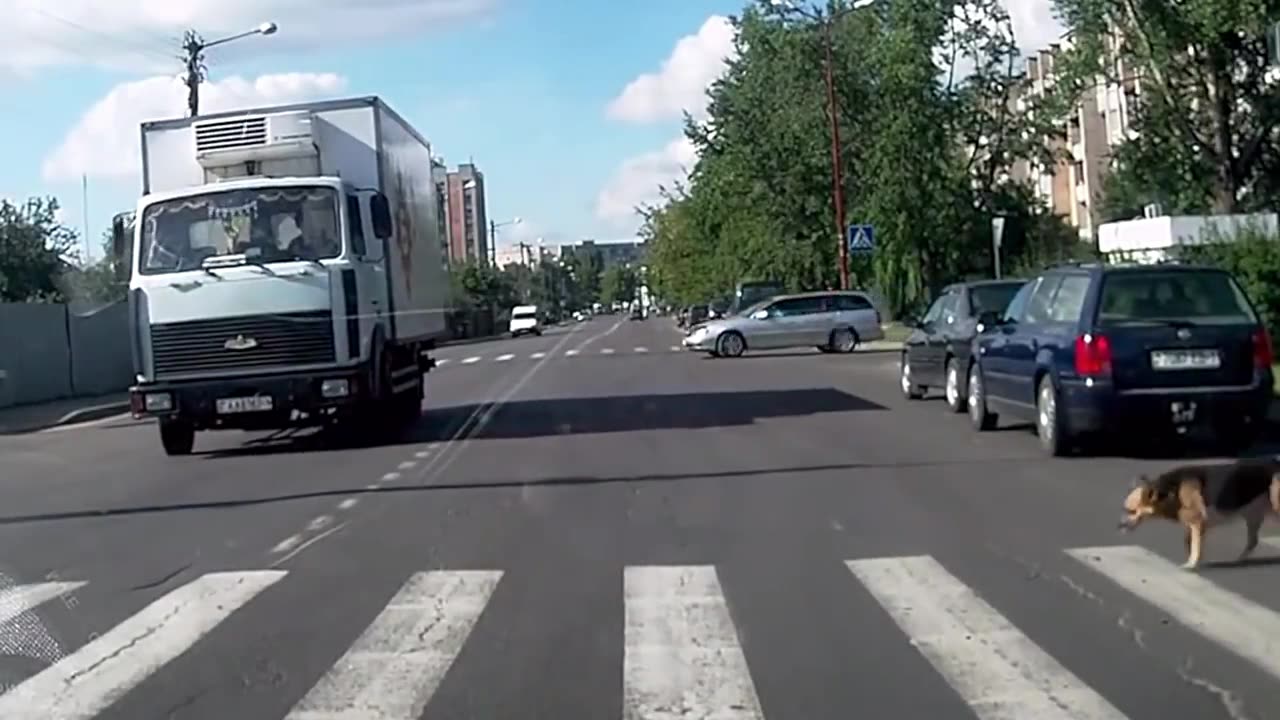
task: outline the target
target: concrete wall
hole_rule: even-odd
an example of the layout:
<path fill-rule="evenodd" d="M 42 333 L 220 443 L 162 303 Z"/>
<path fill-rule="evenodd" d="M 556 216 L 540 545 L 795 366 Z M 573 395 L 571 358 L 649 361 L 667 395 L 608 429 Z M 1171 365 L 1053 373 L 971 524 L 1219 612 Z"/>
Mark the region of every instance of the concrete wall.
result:
<path fill-rule="evenodd" d="M 128 316 L 127 303 L 121 302 L 86 313 L 74 312 L 65 305 L 0 303 L 0 407 L 79 396 L 101 395 L 126 390 L 132 374 L 132 362 L 129 346 Z"/>

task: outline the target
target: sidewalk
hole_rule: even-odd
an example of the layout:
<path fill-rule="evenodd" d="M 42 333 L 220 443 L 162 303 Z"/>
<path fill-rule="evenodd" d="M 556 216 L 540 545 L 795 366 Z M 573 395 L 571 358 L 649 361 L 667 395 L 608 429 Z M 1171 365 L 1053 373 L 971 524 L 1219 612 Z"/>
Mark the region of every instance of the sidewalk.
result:
<path fill-rule="evenodd" d="M 100 396 L 64 399 L 47 402 L 0 408 L 0 435 L 29 433 L 57 426 L 90 421 L 125 413 L 129 411 L 128 395 L 124 392 Z"/>

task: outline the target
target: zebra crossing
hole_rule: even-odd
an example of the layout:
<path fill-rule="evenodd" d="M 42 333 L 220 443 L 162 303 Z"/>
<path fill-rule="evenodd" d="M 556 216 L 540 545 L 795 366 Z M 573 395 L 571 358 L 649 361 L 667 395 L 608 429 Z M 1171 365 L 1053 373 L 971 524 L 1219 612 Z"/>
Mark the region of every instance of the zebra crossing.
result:
<path fill-rule="evenodd" d="M 833 568 L 868 593 L 891 623 L 975 717 L 985 720 L 1122 720 L 1128 716 L 1049 653 L 934 556 L 855 558 Z M 741 639 L 748 629 L 738 626 L 715 565 L 628 566 L 622 569 L 622 682 L 617 714 L 627 720 L 665 720 L 674 716 L 738 720 L 766 720 L 751 659 Z M 411 574 L 338 658 L 291 707 L 285 720 L 414 720 L 423 715 L 503 580 L 502 569 L 427 570 Z M 232 614 L 252 612 L 259 597 L 288 582 L 291 570 L 210 572 L 175 588 L 0 695 L 0 717 L 7 719 L 91 720 L 219 628 Z M 1175 622 L 1280 681 L 1280 613 L 1138 545 L 1064 549 L 1072 564 L 1164 613 Z M 11 586 L 0 590 L 0 628 L 85 585 L 63 581 Z"/>
<path fill-rule="evenodd" d="M 474 366 L 480 364 L 505 363 L 541 360 L 550 356 L 560 358 L 612 357 L 633 355 L 674 354 L 686 352 L 678 345 L 654 347 L 648 346 L 638 346 L 622 348 L 609 347 L 581 349 L 577 348 L 568 349 L 558 354 L 543 350 L 521 353 L 506 352 L 491 356 L 481 355 L 473 355 L 456 358 L 437 358 L 436 363 L 437 369 L 455 366 Z"/>

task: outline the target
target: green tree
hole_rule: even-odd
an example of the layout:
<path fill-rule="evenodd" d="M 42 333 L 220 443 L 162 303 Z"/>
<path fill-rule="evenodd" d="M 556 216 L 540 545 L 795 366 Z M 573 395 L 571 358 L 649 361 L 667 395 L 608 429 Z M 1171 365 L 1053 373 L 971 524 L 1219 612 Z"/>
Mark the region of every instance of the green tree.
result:
<path fill-rule="evenodd" d="M 884 0 L 868 9 L 850 12 L 847 0 L 834 0 L 825 6 L 838 18 L 829 23 L 841 144 L 840 178 L 849 222 L 876 226 L 878 246 L 873 256 L 851 258 L 852 283 L 880 290 L 895 313 L 924 302 L 942 284 L 958 276 L 992 272 L 990 217 L 995 213 L 1026 217 L 1027 243 L 1057 234 L 1038 212 L 1032 195 L 1010 181 L 1004 172 L 1014 160 L 1044 152 L 1034 141 L 1050 123 L 1047 114 L 1015 112 L 1012 99 L 1020 81 L 1019 58 L 1007 13 L 999 0 Z M 830 125 L 824 87 L 824 24 L 797 19 L 768 2 L 755 2 L 734 22 L 737 54 L 710 90 L 707 120 L 686 123 L 686 134 L 700 154 L 686 184 L 665 189 L 660 205 L 643 209 L 642 234 L 650 245 L 653 280 L 667 298 L 701 303 L 726 293 L 740 280 L 779 279 L 795 290 L 836 286 L 839 247 L 832 188 Z"/>
<path fill-rule="evenodd" d="M 66 268 L 59 279 L 58 283 L 64 297 L 70 302 L 81 306 L 98 307 L 126 300 L 128 291 L 128 275 L 120 275 L 121 264 L 114 256 L 112 232 L 108 230 L 104 235 L 101 245 L 102 256 L 99 260 Z"/>
<path fill-rule="evenodd" d="M 604 271 L 601 281 L 601 302 L 607 305 L 611 305 L 615 302 L 627 302 L 635 298 L 638 285 L 638 279 L 634 269 L 625 265 L 612 265 Z"/>
<path fill-rule="evenodd" d="M 59 285 L 59 278 L 76 259 L 74 250 L 78 235 L 57 220 L 58 202 L 51 198 L 32 198 L 19 205 L 0 198 L 0 301 L 15 302 L 60 302 L 64 297 Z"/>
<path fill-rule="evenodd" d="M 1162 202 L 1169 211 L 1231 213 L 1272 205 L 1280 184 L 1280 86 L 1267 78 L 1270 71 L 1264 30 L 1280 11 L 1276 0 L 1186 0 L 1172 4 L 1164 0 L 1055 0 L 1059 13 L 1073 35 L 1073 46 L 1058 65 L 1062 79 L 1057 88 L 1070 99 L 1093 90 L 1099 78 L 1126 84 L 1141 78 L 1141 97 L 1133 120 L 1137 133 L 1116 158 L 1115 176 L 1108 193 L 1109 213 L 1127 213 L 1146 202 Z M 1130 68 L 1129 77 L 1119 77 L 1117 67 Z"/>

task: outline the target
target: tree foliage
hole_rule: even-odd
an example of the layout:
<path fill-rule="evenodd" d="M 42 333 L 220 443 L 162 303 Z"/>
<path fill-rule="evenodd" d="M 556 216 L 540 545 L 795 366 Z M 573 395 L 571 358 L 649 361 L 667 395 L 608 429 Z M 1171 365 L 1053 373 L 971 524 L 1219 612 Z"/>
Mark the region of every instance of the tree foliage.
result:
<path fill-rule="evenodd" d="M 0 199 L 0 302 L 57 302 L 65 299 L 58 280 L 75 260 L 76 233 L 59 222 L 57 218 L 58 204 L 55 198 L 31 198 L 22 204 L 15 204 L 6 199 Z"/>
<path fill-rule="evenodd" d="M 870 223 L 876 227 L 877 247 L 874 256 L 850 258 L 852 283 L 878 290 L 896 313 L 922 304 L 937 287 L 958 277 L 991 273 L 990 220 L 994 212 L 1030 218 L 1023 226 L 1034 231 L 1054 224 L 1004 172 L 1013 159 L 1038 153 L 1036 115 L 1012 112 L 1011 98 L 1020 76 L 1008 14 L 999 0 L 884 0 L 865 10 L 850 11 L 848 2 L 833 0 L 829 24 L 783 14 L 767 1 L 751 4 L 734 20 L 736 53 L 722 78 L 710 88 L 707 120 L 686 122 L 686 135 L 700 154 L 686 184 L 666 189 L 661 204 L 643 209 L 642 235 L 649 244 L 651 278 L 664 297 L 684 303 L 704 302 L 723 295 L 742 280 L 777 279 L 795 290 L 837 286 L 839 242 L 833 193 L 831 136 L 824 81 L 824 43 L 829 33 L 841 149 L 840 181 L 848 223 Z"/>
<path fill-rule="evenodd" d="M 1231 213 L 1271 206 L 1280 187 L 1280 85 L 1270 79 L 1265 29 L 1280 13 L 1280 3 L 1272 0 L 1094 0 L 1055 0 L 1058 11 L 1073 35 L 1072 46 L 1059 61 L 1060 92 L 1072 97 L 1093 90 L 1100 80 L 1141 86 L 1132 120 L 1136 133 L 1115 156 L 1112 179 L 1107 184 L 1106 214 L 1113 218 L 1132 217 L 1145 203 L 1158 202 L 1172 213 Z"/>
<path fill-rule="evenodd" d="M 635 298 L 639 283 L 639 279 L 634 269 L 630 266 L 618 264 L 610 266 L 603 272 L 600 283 L 600 302 L 606 305 L 611 305 L 616 302 L 628 302 Z"/>

